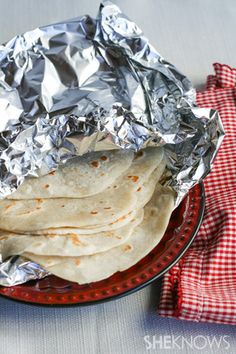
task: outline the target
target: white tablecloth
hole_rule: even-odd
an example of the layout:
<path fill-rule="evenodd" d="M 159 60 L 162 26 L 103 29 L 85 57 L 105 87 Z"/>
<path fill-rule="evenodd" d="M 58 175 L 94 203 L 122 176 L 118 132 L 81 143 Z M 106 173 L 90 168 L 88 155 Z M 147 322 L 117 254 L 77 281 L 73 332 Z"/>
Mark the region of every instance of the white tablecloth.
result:
<path fill-rule="evenodd" d="M 224 325 L 193 323 L 158 317 L 156 313 L 160 286 L 160 280 L 144 289 L 127 297 L 111 302 L 88 307 L 58 308 L 35 307 L 0 298 L 0 354 L 42 354 L 64 354 L 87 353 L 91 354 L 110 353 L 114 354 L 127 353 L 157 353 L 161 352 L 174 353 L 197 353 L 202 346 L 202 353 L 236 353 L 236 327 Z M 132 18 L 137 22 L 163 56 L 172 62 L 190 78 L 196 87 L 201 87 L 207 75 L 212 72 L 212 63 L 216 61 L 236 66 L 236 39 L 235 35 L 236 13 L 236 0 L 121 0 L 116 2 Z M 16 34 L 38 26 L 88 13 L 95 16 L 99 4 L 98 0 L 0 0 L 0 42 L 4 42 Z M 215 337 L 216 343 L 211 344 Z"/>

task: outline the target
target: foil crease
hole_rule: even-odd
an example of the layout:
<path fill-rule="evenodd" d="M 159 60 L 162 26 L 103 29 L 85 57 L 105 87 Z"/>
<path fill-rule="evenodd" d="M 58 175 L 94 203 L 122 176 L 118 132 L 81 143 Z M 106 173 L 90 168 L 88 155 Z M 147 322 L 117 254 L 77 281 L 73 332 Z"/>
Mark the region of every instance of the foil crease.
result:
<path fill-rule="evenodd" d="M 195 103 L 195 92 L 189 80 L 155 50 L 136 24 L 125 16 L 117 6 L 110 2 L 102 2 L 96 19 L 86 16 L 39 28 L 16 37 L 0 47 L 0 198 L 4 198 L 15 191 L 27 176 L 38 176 L 52 171 L 72 157 L 96 150 L 124 149 L 137 151 L 148 146 L 164 146 L 167 158 L 168 173 L 165 184 L 170 186 L 177 192 L 176 207 L 190 188 L 206 176 L 209 172 L 224 135 L 223 127 L 218 112 L 208 108 L 198 108 Z M 15 285 L 46 273 L 32 262 L 26 262 L 20 257 L 14 257 L 0 264 L 0 285 Z"/>

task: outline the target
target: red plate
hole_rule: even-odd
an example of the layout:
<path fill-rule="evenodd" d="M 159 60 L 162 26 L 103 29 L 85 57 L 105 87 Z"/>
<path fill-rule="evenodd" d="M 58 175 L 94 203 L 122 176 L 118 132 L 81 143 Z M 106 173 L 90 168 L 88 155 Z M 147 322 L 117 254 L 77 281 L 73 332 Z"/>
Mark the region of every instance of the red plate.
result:
<path fill-rule="evenodd" d="M 15 300 L 21 301 L 33 304 L 48 305 L 83 305 L 94 304 L 103 301 L 111 300 L 115 298 L 123 296 L 142 288 L 154 280 L 159 278 L 177 262 L 191 244 L 199 228 L 203 218 L 205 202 L 204 189 L 203 184 L 198 184 L 193 188 L 172 215 L 166 232 L 160 243 L 144 258 L 134 266 L 122 272 L 118 272 L 107 279 L 85 285 L 79 285 L 75 283 L 64 280 L 55 276 L 49 276 L 41 280 L 28 282 L 28 283 L 12 287 L 0 287 L 0 294 Z"/>

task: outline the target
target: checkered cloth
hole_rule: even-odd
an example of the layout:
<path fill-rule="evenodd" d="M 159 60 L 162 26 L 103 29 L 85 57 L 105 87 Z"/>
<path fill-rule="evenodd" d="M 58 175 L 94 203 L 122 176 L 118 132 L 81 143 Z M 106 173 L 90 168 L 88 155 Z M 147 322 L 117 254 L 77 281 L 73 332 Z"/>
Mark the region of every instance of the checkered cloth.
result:
<path fill-rule="evenodd" d="M 214 66 L 215 74 L 208 77 L 205 90 L 197 93 L 197 102 L 199 106 L 213 108 L 218 110 L 222 119 L 226 134 L 214 164 L 213 170 L 204 181 L 206 193 L 206 209 L 203 223 L 192 245 L 180 262 L 171 269 L 164 277 L 161 298 L 158 313 L 163 316 L 174 317 L 185 320 L 220 323 L 236 325 L 236 70 L 224 65 L 216 63 Z"/>

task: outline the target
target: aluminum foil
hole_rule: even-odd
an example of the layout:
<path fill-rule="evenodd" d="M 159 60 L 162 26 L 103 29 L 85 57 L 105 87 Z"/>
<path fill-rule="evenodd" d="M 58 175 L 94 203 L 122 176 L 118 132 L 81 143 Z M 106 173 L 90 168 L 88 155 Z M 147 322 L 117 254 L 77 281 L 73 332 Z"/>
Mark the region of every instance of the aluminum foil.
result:
<path fill-rule="evenodd" d="M 5 286 L 14 286 L 32 280 L 37 279 L 41 279 L 50 274 L 46 271 L 39 265 L 33 262 L 27 260 L 22 257 L 17 256 L 13 256 L 3 262 L 0 266 L 0 285 Z"/>
<path fill-rule="evenodd" d="M 191 187 L 208 174 L 224 134 L 220 118 L 216 110 L 199 108 L 195 104 L 195 92 L 189 80 L 155 50 L 136 24 L 125 16 L 116 5 L 103 1 L 96 19 L 86 16 L 39 28 L 16 37 L 0 47 L 0 197 L 3 198 L 15 191 L 27 176 L 37 176 L 55 169 L 70 158 L 95 150 L 120 149 L 129 149 L 137 151 L 148 146 L 164 146 L 168 163 L 168 177 L 165 183 L 177 191 L 176 207 Z M 0 284 L 11 285 L 38 277 L 41 271 L 31 262 L 26 262 L 17 257 L 0 264 Z M 17 271 L 12 272 L 12 263 Z"/>

